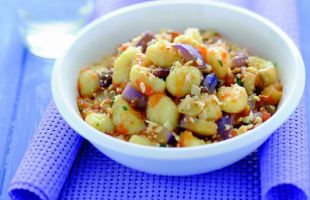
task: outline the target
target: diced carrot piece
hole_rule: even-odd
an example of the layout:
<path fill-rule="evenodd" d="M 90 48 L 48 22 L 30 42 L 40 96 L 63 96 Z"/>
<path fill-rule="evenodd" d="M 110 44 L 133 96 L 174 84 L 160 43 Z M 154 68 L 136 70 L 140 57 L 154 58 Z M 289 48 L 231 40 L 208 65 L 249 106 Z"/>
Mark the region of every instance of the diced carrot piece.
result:
<path fill-rule="evenodd" d="M 233 130 L 232 131 L 231 133 L 232 137 L 238 136 L 237 135 L 237 131 Z"/>
<path fill-rule="evenodd" d="M 171 32 L 170 34 L 172 37 L 172 42 L 174 39 L 175 38 L 180 35 L 180 33 L 176 31 Z"/>
<path fill-rule="evenodd" d="M 266 111 L 263 111 L 262 114 L 262 121 L 264 122 L 270 118 L 271 116 L 271 114 Z"/>
<path fill-rule="evenodd" d="M 127 129 L 124 125 L 125 124 L 119 124 L 116 128 L 116 129 L 119 134 L 126 135 L 128 134 L 128 130 Z"/>
<path fill-rule="evenodd" d="M 205 59 L 207 55 L 207 48 L 203 45 L 199 46 L 201 47 L 197 47 L 197 49 L 203 58 Z"/>

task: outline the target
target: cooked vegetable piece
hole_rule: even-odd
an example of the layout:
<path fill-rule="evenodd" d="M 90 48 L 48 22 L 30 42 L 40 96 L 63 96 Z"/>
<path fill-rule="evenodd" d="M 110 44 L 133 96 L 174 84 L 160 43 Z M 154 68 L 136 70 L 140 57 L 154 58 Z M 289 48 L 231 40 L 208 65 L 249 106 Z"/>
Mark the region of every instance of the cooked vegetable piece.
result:
<path fill-rule="evenodd" d="M 164 92 L 166 85 L 165 81 L 157 77 L 152 74 L 149 68 L 143 67 L 138 65 L 134 65 L 131 70 L 130 73 L 130 80 L 134 87 L 142 93 L 148 96 L 153 95 L 151 94 L 157 93 Z"/>
<path fill-rule="evenodd" d="M 120 84 L 129 80 L 129 73 L 131 69 L 133 63 L 137 57 L 140 52 L 141 54 L 141 50 L 139 48 L 135 47 L 129 47 L 120 55 L 117 58 L 114 63 L 114 69 L 112 77 L 113 83 L 118 84 Z"/>
<path fill-rule="evenodd" d="M 208 67 L 204 60 L 204 59 L 201 55 L 195 48 L 190 45 L 186 44 L 181 44 L 175 43 L 177 44 L 173 44 L 173 47 L 177 49 L 180 53 L 183 58 L 184 58 L 186 62 L 193 61 L 200 67 L 202 68 L 203 67 L 207 68 Z"/>
<path fill-rule="evenodd" d="M 238 52 L 233 58 L 231 62 L 231 69 L 232 69 L 244 66 L 248 66 L 248 55 L 244 52 Z"/>
<path fill-rule="evenodd" d="M 105 114 L 95 113 L 91 113 L 87 115 L 85 119 L 86 123 L 87 123 L 94 128 L 102 132 L 108 133 L 112 133 L 114 129 L 114 126 L 111 119 Z"/>
<path fill-rule="evenodd" d="M 141 144 L 139 145 L 150 146 L 155 146 L 155 143 L 148 139 L 147 137 L 138 135 L 132 135 L 130 139 L 129 140 L 130 143 Z"/>
<path fill-rule="evenodd" d="M 178 109 L 177 111 L 177 107 L 175 104 L 169 97 L 164 94 L 158 93 L 160 94 L 155 94 L 149 97 L 147 107 L 147 119 L 151 121 L 159 124 L 171 131 L 176 127 L 179 116 Z"/>
<path fill-rule="evenodd" d="M 149 46 L 146 51 L 147 58 L 152 61 L 155 65 L 168 68 L 172 66 L 172 64 L 180 59 L 177 53 L 177 52 L 171 45 L 168 41 L 164 40 L 160 40 L 155 43 Z"/>
<path fill-rule="evenodd" d="M 149 31 L 147 31 L 143 33 L 139 41 L 138 41 L 136 46 L 140 46 L 142 47 L 142 51 L 144 54 L 147 48 L 148 44 L 148 42 L 149 42 L 155 38 L 153 33 Z"/>
<path fill-rule="evenodd" d="M 227 138 L 231 137 L 232 125 L 232 119 L 230 115 L 226 115 L 224 116 L 217 122 L 218 128 L 218 132 L 224 140 L 225 139 L 229 139 Z"/>
<path fill-rule="evenodd" d="M 164 127 L 161 127 L 160 131 L 158 131 L 156 135 L 157 135 L 156 140 L 158 143 L 163 144 L 174 144 L 176 141 L 175 136 L 174 136 L 172 131 L 169 130 Z"/>
<path fill-rule="evenodd" d="M 213 93 L 216 88 L 217 84 L 218 84 L 218 80 L 215 74 L 213 73 L 209 74 L 208 74 L 204 77 L 203 81 L 203 85 L 207 90 L 209 93 Z"/>
<path fill-rule="evenodd" d="M 205 144 L 204 140 L 202 140 L 194 136 L 193 135 L 190 131 L 185 131 L 180 134 L 180 138 L 179 145 L 182 147 L 187 147 L 203 145 Z"/>
<path fill-rule="evenodd" d="M 164 68 L 157 68 L 153 70 L 153 74 L 157 77 L 162 79 L 166 79 L 166 78 L 169 74 L 170 73 L 170 69 Z"/>
<path fill-rule="evenodd" d="M 246 90 L 242 87 L 236 84 L 232 85 L 234 86 L 228 87 L 222 86 L 219 90 L 217 94 L 217 96 L 220 102 L 221 102 L 221 106 L 222 110 L 228 113 L 239 113 L 243 111 L 246 108 L 248 100 L 248 96 Z"/>
<path fill-rule="evenodd" d="M 101 88 L 106 88 L 110 86 L 112 82 L 112 72 L 110 71 L 102 71 L 99 75 L 100 79 L 99 84 Z"/>
<path fill-rule="evenodd" d="M 201 82 L 203 77 L 201 72 L 200 71 L 200 70 L 195 67 L 189 66 L 179 66 L 181 67 L 176 67 L 172 69 L 166 80 L 167 88 L 168 92 L 174 96 L 177 97 L 182 97 L 186 95 L 191 93 L 192 86 L 194 85 L 199 86 Z"/>
<path fill-rule="evenodd" d="M 209 121 L 201 119 L 194 118 L 185 116 L 180 122 L 180 127 L 185 128 L 199 135 L 206 136 L 211 136 L 216 134 L 217 132 L 217 124 L 213 121 Z"/>
<path fill-rule="evenodd" d="M 112 106 L 112 119 L 116 129 L 117 133 L 126 135 L 127 134 L 137 134 L 146 128 L 143 117 L 140 113 L 134 110 L 130 105 L 121 95 L 116 95 L 118 96 L 115 96 L 114 102 Z"/>
<path fill-rule="evenodd" d="M 82 97 L 91 97 L 95 91 L 96 92 L 99 88 L 99 83 L 100 81 L 98 73 L 97 73 L 89 68 L 88 68 L 81 70 L 81 71 L 78 78 L 78 84 L 79 92 Z"/>
<path fill-rule="evenodd" d="M 122 95 L 123 98 L 134 107 L 136 107 L 140 109 L 145 108 L 147 103 L 147 97 L 140 92 L 130 83 L 128 83 L 123 92 Z"/>

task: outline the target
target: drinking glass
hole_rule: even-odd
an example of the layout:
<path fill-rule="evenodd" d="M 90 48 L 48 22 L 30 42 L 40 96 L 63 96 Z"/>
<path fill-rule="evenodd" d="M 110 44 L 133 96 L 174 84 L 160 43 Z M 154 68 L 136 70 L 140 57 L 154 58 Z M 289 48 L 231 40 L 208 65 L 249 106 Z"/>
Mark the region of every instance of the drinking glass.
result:
<path fill-rule="evenodd" d="M 19 26 L 19 30 L 26 45 L 31 52 L 36 55 L 47 58 L 55 58 L 62 54 L 72 41 L 77 31 L 91 19 L 94 8 L 94 0 L 17 0 L 17 9 Z"/>

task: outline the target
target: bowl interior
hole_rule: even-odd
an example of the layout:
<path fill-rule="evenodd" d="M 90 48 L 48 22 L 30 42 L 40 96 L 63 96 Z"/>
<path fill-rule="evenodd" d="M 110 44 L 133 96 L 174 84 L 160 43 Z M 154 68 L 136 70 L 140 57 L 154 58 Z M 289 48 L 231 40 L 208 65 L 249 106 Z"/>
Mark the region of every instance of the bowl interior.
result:
<path fill-rule="evenodd" d="M 301 60 L 298 51 L 296 53 L 296 47 L 286 35 L 272 24 L 249 11 L 225 4 L 213 2 L 203 2 L 197 3 L 183 2 L 175 3 L 151 3 L 138 5 L 120 10 L 99 19 L 81 31 L 76 40 L 66 53 L 62 59 L 58 60 L 54 70 L 53 78 L 53 82 L 58 82 L 52 85 L 61 96 L 55 97 L 63 99 L 56 101 L 63 101 L 72 113 L 70 115 L 80 116 L 76 105 L 77 91 L 77 77 L 80 69 L 85 66 L 102 59 L 104 55 L 108 55 L 115 51 L 116 47 L 120 44 L 127 41 L 133 37 L 146 30 L 157 32 L 165 28 L 183 30 L 188 27 L 195 27 L 203 29 L 207 29 L 211 28 L 220 32 L 224 37 L 237 44 L 248 49 L 254 55 L 258 55 L 275 62 L 278 67 L 280 75 L 284 88 L 283 97 L 278 111 L 274 117 L 284 111 L 292 100 L 298 84 L 300 84 L 300 90 L 303 90 L 303 69 L 302 62 L 296 60 Z M 282 124 L 289 114 L 279 119 Z M 302 91 L 295 95 L 296 98 L 300 98 Z M 297 106 L 295 101 L 292 106 Z M 299 75 L 300 79 L 298 83 L 297 79 Z M 278 127 L 272 127 L 272 131 Z M 79 123 L 83 123 L 81 118 Z M 288 109 L 293 111 L 294 108 Z"/>

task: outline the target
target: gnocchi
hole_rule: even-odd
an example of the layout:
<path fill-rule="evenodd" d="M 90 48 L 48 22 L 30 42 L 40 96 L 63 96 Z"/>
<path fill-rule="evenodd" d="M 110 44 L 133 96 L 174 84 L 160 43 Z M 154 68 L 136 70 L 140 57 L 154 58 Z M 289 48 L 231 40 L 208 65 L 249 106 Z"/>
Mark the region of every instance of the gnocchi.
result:
<path fill-rule="evenodd" d="M 274 66 L 270 66 L 263 69 L 260 69 L 259 72 L 260 76 L 261 76 L 265 87 L 266 87 L 277 82 L 278 82 L 278 77 L 277 72 Z"/>
<path fill-rule="evenodd" d="M 220 105 L 220 103 L 218 99 L 215 95 L 202 95 L 202 97 L 201 98 L 205 105 L 203 111 L 199 114 L 199 118 L 202 119 L 207 120 L 211 120 L 216 121 L 222 117 L 222 111 Z"/>
<path fill-rule="evenodd" d="M 185 131 L 180 134 L 180 141 L 179 143 L 181 147 L 186 147 L 195 146 L 204 145 L 205 143 L 204 141 L 194 136 L 193 135 L 190 131 Z"/>
<path fill-rule="evenodd" d="M 221 35 L 214 30 L 202 30 L 195 28 L 188 28 L 183 32 L 164 30 L 156 34 L 147 31 L 129 41 L 122 44 L 117 48 L 117 52 L 108 56 L 101 62 L 91 64 L 81 69 L 77 79 L 77 87 L 79 95 L 77 99 L 77 106 L 84 121 L 92 128 L 116 138 L 135 144 L 153 147 L 189 147 L 214 143 L 244 134 L 269 119 L 276 111 L 282 96 L 283 89 L 276 65 L 270 61 L 250 54 L 243 48 L 224 40 Z"/>
<path fill-rule="evenodd" d="M 188 44 L 194 46 L 194 47 L 198 47 L 201 45 L 194 39 L 192 39 L 194 38 L 188 35 L 181 35 L 177 36 L 174 40 L 174 43 Z"/>
<path fill-rule="evenodd" d="M 204 106 L 205 106 L 204 102 L 198 101 L 188 95 L 183 99 L 182 99 L 180 104 L 178 106 L 178 110 L 179 112 L 188 116 L 194 117 L 198 116 L 202 111 L 203 113 Z"/>
<path fill-rule="evenodd" d="M 145 124 L 143 118 L 143 117 L 140 113 L 136 111 L 130 106 L 128 102 L 123 99 L 121 95 L 117 95 L 114 100 L 114 104 L 112 106 L 112 119 L 115 126 L 115 128 L 118 133 L 126 135 L 127 134 L 137 134 L 145 129 Z"/>
<path fill-rule="evenodd" d="M 147 137 L 143 136 L 136 135 L 132 135 L 129 140 L 130 143 L 132 143 L 148 146 L 155 146 L 155 143 L 148 139 Z"/>
<path fill-rule="evenodd" d="M 114 63 L 113 74 L 112 79 L 114 84 L 120 84 L 129 79 L 129 73 L 132 66 L 132 64 L 138 56 L 138 54 L 142 51 L 138 48 L 134 47 L 129 47 L 122 53 L 120 55 L 115 61 Z"/>
<path fill-rule="evenodd" d="M 163 94 L 156 94 L 149 97 L 147 107 L 147 119 L 156 123 L 161 124 L 161 125 L 169 130 L 171 130 L 175 129 L 178 121 L 179 115 L 179 113 L 175 104 L 170 98 Z"/>
<path fill-rule="evenodd" d="M 211 136 L 216 134 L 217 132 L 217 124 L 213 121 L 208 121 L 203 119 L 199 119 L 190 117 L 185 117 L 182 122 L 181 125 L 181 127 L 185 128 L 199 135 L 207 136 Z"/>
<path fill-rule="evenodd" d="M 133 85 L 141 92 L 146 95 L 149 96 L 155 93 L 157 93 L 164 92 L 166 85 L 165 81 L 155 76 L 150 72 L 148 68 L 137 65 L 136 65 L 134 66 L 133 66 L 130 72 L 130 80 Z"/>
<path fill-rule="evenodd" d="M 202 37 L 200 32 L 199 29 L 195 28 L 189 28 L 185 30 L 185 35 L 188 35 L 192 38 L 197 42 L 201 44 L 203 43 Z"/>
<path fill-rule="evenodd" d="M 219 88 L 217 95 L 218 98 L 221 103 L 221 109 L 226 112 L 229 113 L 238 113 L 244 110 L 246 107 L 248 103 L 248 96 L 246 91 L 245 88 L 242 87 L 236 84 L 234 86 L 228 87 L 222 86 L 224 87 Z"/>
<path fill-rule="evenodd" d="M 174 96 L 178 97 L 182 97 L 191 93 L 192 86 L 194 85 L 198 86 L 200 85 L 203 78 L 201 71 L 196 67 L 190 66 L 177 66 L 172 69 L 169 74 L 166 80 L 167 88 L 168 92 Z"/>
<path fill-rule="evenodd" d="M 221 79 L 224 79 L 225 77 L 230 75 L 231 73 L 230 64 L 231 66 L 231 60 L 227 51 L 227 50 L 220 46 L 215 46 L 217 47 L 212 47 L 208 49 L 208 51 L 206 59 L 207 61 L 212 67 L 213 72 Z"/>
<path fill-rule="evenodd" d="M 280 83 L 276 83 L 271 85 L 270 85 L 263 89 L 265 90 L 262 91 L 262 95 L 270 96 L 272 99 L 271 105 L 272 104 L 277 105 L 281 99 L 282 93 L 282 85 Z"/>
<path fill-rule="evenodd" d="M 252 70 L 244 70 L 241 75 L 242 77 L 242 79 L 243 85 L 246 90 L 248 94 L 249 95 L 250 95 L 254 92 L 255 88 L 258 84 L 257 81 L 258 83 L 258 74 L 257 69 L 256 71 L 254 67 L 254 70 L 250 71 Z"/>
<path fill-rule="evenodd" d="M 114 130 L 114 126 L 111 119 L 105 114 L 95 113 L 91 113 L 87 115 L 85 119 L 86 123 L 87 123 L 91 126 L 100 131 L 107 133 L 112 133 Z"/>
<path fill-rule="evenodd" d="M 147 48 L 146 53 L 147 58 L 151 61 L 156 65 L 162 67 L 171 67 L 173 63 L 179 60 L 180 59 L 178 55 L 176 50 L 173 48 L 172 47 L 168 41 L 164 40 L 160 40 L 158 41 Z"/>
<path fill-rule="evenodd" d="M 83 70 L 80 73 L 78 81 L 78 86 L 81 96 L 88 97 L 93 96 L 91 95 L 99 89 L 99 76 L 94 70 L 87 68 Z"/>

